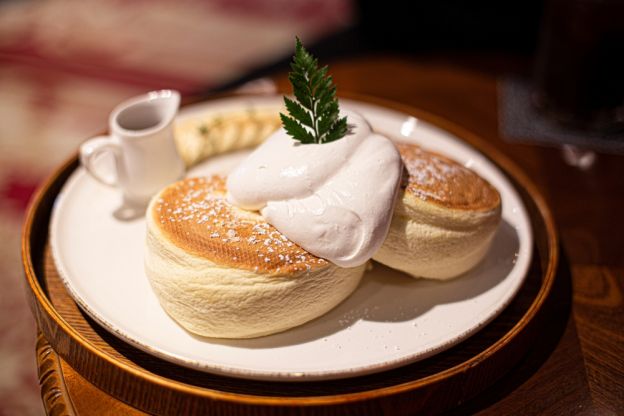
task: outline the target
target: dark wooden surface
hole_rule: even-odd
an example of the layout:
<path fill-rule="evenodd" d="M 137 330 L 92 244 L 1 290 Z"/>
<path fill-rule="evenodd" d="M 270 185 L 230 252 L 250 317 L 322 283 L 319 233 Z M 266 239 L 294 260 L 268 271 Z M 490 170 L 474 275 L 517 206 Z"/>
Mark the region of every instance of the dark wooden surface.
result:
<path fill-rule="evenodd" d="M 467 59 L 409 58 L 390 56 L 377 56 L 332 62 L 331 71 L 341 91 L 362 93 L 389 99 L 423 109 L 449 119 L 482 137 L 516 162 L 536 184 L 554 212 L 562 237 L 564 255 L 554 290 L 540 319 L 539 331 L 527 353 L 519 356 L 513 368 L 496 383 L 472 399 L 447 412 L 451 414 L 481 413 L 486 414 L 624 414 L 624 355 L 623 328 L 624 230 L 618 216 L 624 206 L 624 157 L 600 155 L 595 166 L 587 172 L 565 165 L 558 150 L 526 145 L 513 145 L 503 141 L 498 132 L 496 83 L 499 76 L 511 70 L 521 72 L 527 67 L 523 62 L 500 58 Z M 56 365 L 61 394 L 78 413 L 94 414 L 95 408 L 107 415 L 106 410 L 131 411 L 87 381 L 57 356 Z M 283 75 L 276 75 L 277 84 L 286 89 L 287 83 Z M 479 380 L 466 379 L 464 382 L 479 384 Z"/>

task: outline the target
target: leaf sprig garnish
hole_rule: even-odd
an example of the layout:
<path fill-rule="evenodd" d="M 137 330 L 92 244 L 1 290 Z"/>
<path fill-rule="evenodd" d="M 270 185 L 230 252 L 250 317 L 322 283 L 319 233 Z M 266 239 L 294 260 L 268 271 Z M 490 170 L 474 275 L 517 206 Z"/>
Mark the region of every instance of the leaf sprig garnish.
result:
<path fill-rule="evenodd" d="M 327 76 L 328 66 L 319 69 L 317 60 L 305 49 L 298 38 L 296 38 L 296 48 L 291 67 L 292 71 L 288 77 L 293 87 L 293 91 L 296 101 L 284 96 L 284 100 L 289 116 L 280 113 L 283 126 L 286 132 L 296 140 L 304 144 L 314 143 L 319 144 L 335 141 L 345 136 L 348 132 L 347 117 L 339 118 L 339 106 L 336 97 L 336 89 L 331 75 Z"/>

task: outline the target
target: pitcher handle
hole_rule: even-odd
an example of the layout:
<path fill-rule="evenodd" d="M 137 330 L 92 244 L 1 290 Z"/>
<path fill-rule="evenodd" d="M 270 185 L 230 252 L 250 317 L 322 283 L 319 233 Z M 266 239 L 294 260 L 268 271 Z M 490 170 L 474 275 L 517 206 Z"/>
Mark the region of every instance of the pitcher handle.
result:
<path fill-rule="evenodd" d="M 80 160 L 82 165 L 86 168 L 87 172 L 97 180 L 102 183 L 109 186 L 116 186 L 118 183 L 118 175 L 117 168 L 119 165 L 119 159 L 121 154 L 119 145 L 109 136 L 100 136 L 88 140 L 80 146 Z M 116 168 L 114 174 L 104 174 L 95 168 L 95 158 L 105 152 L 111 152 L 115 160 L 115 164 Z"/>

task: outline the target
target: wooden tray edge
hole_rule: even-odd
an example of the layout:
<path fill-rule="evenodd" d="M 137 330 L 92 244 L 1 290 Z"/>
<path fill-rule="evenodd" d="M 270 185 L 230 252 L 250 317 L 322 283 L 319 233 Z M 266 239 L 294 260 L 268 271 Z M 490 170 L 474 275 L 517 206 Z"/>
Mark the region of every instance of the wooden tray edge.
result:
<path fill-rule="evenodd" d="M 106 365 L 115 367 L 136 377 L 167 389 L 173 389 L 183 394 L 197 395 L 212 400 L 266 406 L 299 406 L 306 405 L 317 406 L 338 405 L 351 402 L 372 400 L 392 396 L 424 387 L 446 378 L 454 377 L 483 362 L 498 352 L 527 327 L 542 306 L 552 287 L 559 257 L 559 241 L 552 215 L 542 196 L 529 178 L 509 159 L 479 137 L 459 126 L 443 118 L 409 106 L 382 99 L 355 94 L 340 94 L 344 97 L 382 106 L 416 116 L 432 123 L 464 139 L 500 167 L 512 180 L 522 187 L 534 202 L 544 224 L 548 241 L 548 259 L 544 259 L 544 283 L 528 311 L 509 332 L 489 348 L 466 362 L 431 376 L 394 386 L 362 392 L 330 396 L 302 397 L 279 397 L 255 396 L 203 389 L 157 376 L 146 371 L 139 371 L 116 361 L 92 345 L 58 315 L 38 281 L 33 263 L 31 238 L 33 227 L 44 209 L 46 203 L 51 205 L 50 198 L 54 199 L 53 188 L 58 187 L 59 179 L 69 174 L 77 164 L 75 155 L 54 172 L 39 189 L 30 203 L 22 233 L 22 259 L 28 285 L 30 304 L 39 325 L 48 340 L 56 340 L 55 350 L 62 352 L 68 350 L 67 345 L 73 344 L 84 349 L 91 360 L 101 361 Z M 65 359 L 70 358 L 60 354 Z"/>

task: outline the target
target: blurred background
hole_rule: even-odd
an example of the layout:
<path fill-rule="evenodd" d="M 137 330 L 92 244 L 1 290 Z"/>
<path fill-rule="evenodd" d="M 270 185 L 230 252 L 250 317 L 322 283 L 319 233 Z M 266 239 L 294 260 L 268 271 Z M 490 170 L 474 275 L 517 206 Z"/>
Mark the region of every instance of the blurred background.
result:
<path fill-rule="evenodd" d="M 154 89 L 175 88 L 187 96 L 200 97 L 237 87 L 260 88 L 267 85 L 247 82 L 286 71 L 297 35 L 325 64 L 356 56 L 393 56 L 413 60 L 440 59 L 500 75 L 501 129 L 510 139 L 546 144 L 564 138 L 573 164 L 592 162 L 594 150 L 623 152 L 621 136 L 624 119 L 624 66 L 623 1 L 482 1 L 462 2 L 447 0 L 410 2 L 338 0 L 137 0 L 46 0 L 0 1 L 0 241 L 0 394 L 0 415 L 42 415 L 34 357 L 35 325 L 24 299 L 19 248 L 20 227 L 28 200 L 39 183 L 61 162 L 72 155 L 82 141 L 107 129 L 107 116 L 114 105 L 131 96 Z"/>
<path fill-rule="evenodd" d="M 53 0 L 49 1 L 0 1 L 0 242 L 0 415 L 43 415 L 36 372 L 34 346 L 36 330 L 23 293 L 19 242 L 21 225 L 28 200 L 39 183 L 60 163 L 73 154 L 82 140 L 107 130 L 107 117 L 114 105 L 127 98 L 153 89 L 174 88 L 186 95 L 221 88 L 290 54 L 297 34 L 308 44 L 349 27 L 355 22 L 355 7 L 350 0 L 284 0 L 138 1 L 104 0 L 90 1 Z"/>

